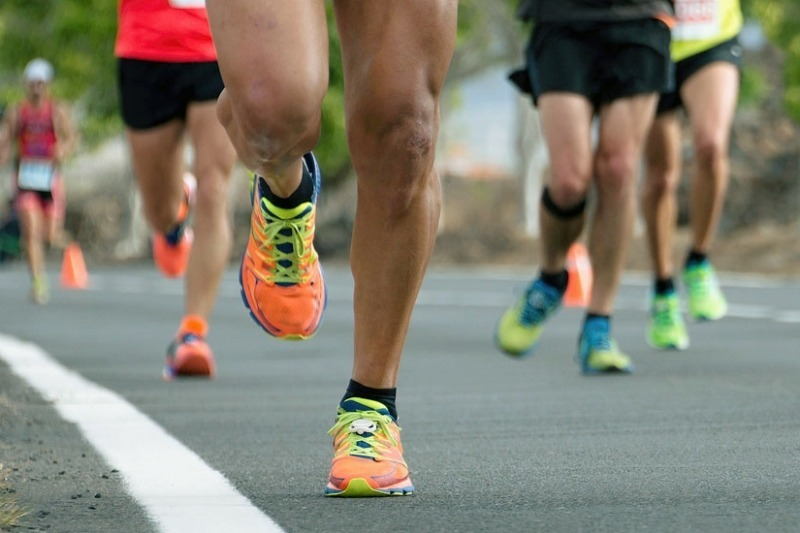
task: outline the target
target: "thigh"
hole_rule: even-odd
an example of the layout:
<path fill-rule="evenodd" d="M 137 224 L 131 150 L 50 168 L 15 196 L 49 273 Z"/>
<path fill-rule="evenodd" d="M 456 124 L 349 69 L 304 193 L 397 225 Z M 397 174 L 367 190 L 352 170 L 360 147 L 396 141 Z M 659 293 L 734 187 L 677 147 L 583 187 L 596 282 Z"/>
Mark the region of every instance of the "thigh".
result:
<path fill-rule="evenodd" d="M 206 175 L 218 176 L 228 179 L 235 160 L 235 151 L 224 129 L 217 118 L 215 101 L 207 102 L 197 103 L 190 105 L 187 117 L 187 129 L 194 153 L 194 167 L 195 175 L 199 182 L 204 180 Z"/>
<path fill-rule="evenodd" d="M 251 100 L 260 96 L 251 94 L 255 91 L 265 98 L 264 106 L 276 101 L 293 100 L 307 94 L 319 102 L 327 87 L 328 73 L 328 35 L 324 0 L 207 0 L 209 19 L 218 55 L 219 65 L 227 91 L 235 101 Z"/>
<path fill-rule="evenodd" d="M 684 105 L 694 131 L 722 131 L 727 132 L 731 127 L 738 97 L 739 83 L 739 70 L 735 65 L 727 62 L 720 61 L 707 65 L 689 78 L 682 86 L 681 94 Z"/>
<path fill-rule="evenodd" d="M 592 148 L 591 131 L 593 116 L 593 108 L 591 102 L 584 96 L 567 92 L 547 92 L 539 98 L 539 115 L 542 131 L 546 140 L 550 163 L 552 168 L 551 179 L 558 181 L 564 179 L 581 181 L 583 186 L 587 186 L 591 177 L 592 157 Z"/>
<path fill-rule="evenodd" d="M 658 95 L 654 92 L 647 94 L 641 94 L 617 99 L 601 108 L 600 115 L 599 136 L 597 152 L 605 157 L 624 160 L 629 167 L 634 167 L 641 153 L 645 137 L 653 122 Z"/>
<path fill-rule="evenodd" d="M 367 102 L 371 105 L 393 105 L 399 107 L 407 106 L 409 101 L 421 95 L 431 95 L 438 97 L 444 82 L 454 50 L 457 9 L 457 0 L 409 0 L 393 1 L 335 0 L 335 8 L 342 49 L 347 103 L 349 108 L 356 102 Z"/>
<path fill-rule="evenodd" d="M 170 181 L 173 175 L 180 176 L 183 159 L 183 137 L 185 133 L 185 125 L 183 121 L 176 119 L 156 127 L 143 130 L 135 130 L 128 128 L 126 131 L 132 157 L 132 163 L 135 176 L 143 192 L 159 189 L 163 183 Z"/>

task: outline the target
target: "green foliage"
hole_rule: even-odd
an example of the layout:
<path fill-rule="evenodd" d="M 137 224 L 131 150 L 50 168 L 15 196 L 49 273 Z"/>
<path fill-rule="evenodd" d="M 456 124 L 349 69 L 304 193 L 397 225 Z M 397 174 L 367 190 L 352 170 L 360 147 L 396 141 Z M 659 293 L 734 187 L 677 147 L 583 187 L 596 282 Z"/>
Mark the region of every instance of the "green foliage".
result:
<path fill-rule="evenodd" d="M 787 111 L 794 120 L 800 121 L 800 4 L 795 0 L 750 0 L 747 6 L 760 21 L 769 39 L 785 53 L 784 73 L 785 89 L 784 101 Z"/>
<path fill-rule="evenodd" d="M 119 130 L 118 106 L 115 82 L 116 71 L 113 49 L 116 26 L 116 2 L 104 0 L 4 0 L 0 5 L 0 100 L 5 103 L 18 100 L 21 94 L 21 73 L 26 63 L 34 57 L 44 57 L 54 64 L 56 75 L 53 85 L 53 94 L 73 104 L 83 141 L 90 146 Z"/>

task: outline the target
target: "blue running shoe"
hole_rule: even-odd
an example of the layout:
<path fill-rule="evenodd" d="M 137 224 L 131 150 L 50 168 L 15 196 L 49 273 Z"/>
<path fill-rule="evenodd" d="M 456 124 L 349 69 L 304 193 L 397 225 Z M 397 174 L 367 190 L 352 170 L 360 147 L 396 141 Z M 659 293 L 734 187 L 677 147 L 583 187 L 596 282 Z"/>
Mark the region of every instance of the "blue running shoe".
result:
<path fill-rule="evenodd" d="M 610 330 L 608 321 L 604 319 L 590 318 L 586 322 L 579 343 L 578 358 L 582 373 L 590 375 L 594 374 L 615 373 L 632 373 L 633 365 L 629 357 L 620 351 L 616 343 L 610 336 Z"/>
<path fill-rule="evenodd" d="M 544 321 L 558 310 L 564 295 L 556 288 L 539 279 L 535 279 L 527 288 L 516 304 L 505 311 L 496 327 L 495 342 L 499 349 L 509 355 L 518 357 L 528 355 L 533 352 L 540 337 Z"/>

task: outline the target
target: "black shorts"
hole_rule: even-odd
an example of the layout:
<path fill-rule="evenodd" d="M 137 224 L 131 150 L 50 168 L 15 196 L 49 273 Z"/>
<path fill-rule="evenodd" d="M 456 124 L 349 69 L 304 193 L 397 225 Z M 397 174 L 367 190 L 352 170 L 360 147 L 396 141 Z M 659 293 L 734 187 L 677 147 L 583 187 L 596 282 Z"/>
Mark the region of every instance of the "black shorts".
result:
<path fill-rule="evenodd" d="M 534 25 L 527 49 L 525 67 L 512 73 L 509 78 L 523 92 L 531 94 L 535 103 L 542 94 L 549 92 L 566 92 L 579 94 L 588 98 L 596 108 L 618 99 L 644 93 L 659 93 L 667 91 L 673 83 L 670 59 L 670 30 L 663 22 L 650 18 L 619 22 L 538 23 Z"/>
<path fill-rule="evenodd" d="M 185 119 L 188 106 L 192 103 L 216 100 L 224 87 L 217 62 L 176 63 L 118 58 L 118 84 L 122 118 L 126 125 L 132 129 L 146 129 L 158 126 L 174 119 Z"/>
<path fill-rule="evenodd" d="M 742 62 L 742 49 L 736 36 L 707 50 L 688 57 L 676 63 L 674 67 L 675 75 L 675 87 L 660 96 L 657 108 L 657 114 L 668 112 L 683 107 L 683 103 L 680 93 L 682 86 L 690 77 L 709 64 L 716 62 L 729 62 L 741 70 Z"/>

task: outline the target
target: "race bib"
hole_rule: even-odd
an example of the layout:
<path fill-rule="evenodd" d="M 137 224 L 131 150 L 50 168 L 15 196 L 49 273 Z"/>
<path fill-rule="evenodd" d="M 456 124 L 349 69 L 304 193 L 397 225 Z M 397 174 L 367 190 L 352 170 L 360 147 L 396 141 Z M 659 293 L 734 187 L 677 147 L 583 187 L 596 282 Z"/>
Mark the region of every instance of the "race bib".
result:
<path fill-rule="evenodd" d="M 52 161 L 37 159 L 22 159 L 19 166 L 18 177 L 18 185 L 19 189 L 48 192 L 51 191 L 53 178 L 55 169 Z"/>
<path fill-rule="evenodd" d="M 190 9 L 205 8 L 205 0 L 169 0 L 169 3 L 172 7 L 180 9 Z"/>
<path fill-rule="evenodd" d="M 718 0 L 675 0 L 675 4 L 677 23 L 676 27 L 672 29 L 672 38 L 677 41 L 710 39 L 718 35 L 721 29 Z"/>

